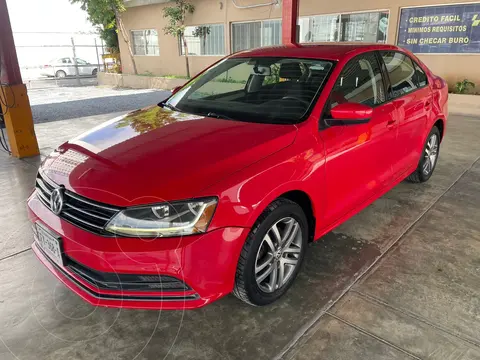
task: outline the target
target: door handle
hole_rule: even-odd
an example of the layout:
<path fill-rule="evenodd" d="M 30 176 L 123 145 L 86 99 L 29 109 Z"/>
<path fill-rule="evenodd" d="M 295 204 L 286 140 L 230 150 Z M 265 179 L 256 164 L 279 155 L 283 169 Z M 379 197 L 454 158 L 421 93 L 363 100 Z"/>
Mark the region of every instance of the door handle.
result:
<path fill-rule="evenodd" d="M 387 121 L 387 128 L 393 128 L 395 123 L 396 123 L 396 119 L 391 119 Z"/>
<path fill-rule="evenodd" d="M 431 103 L 428 99 L 425 103 L 424 108 L 425 106 L 425 109 L 429 110 L 431 106 Z"/>

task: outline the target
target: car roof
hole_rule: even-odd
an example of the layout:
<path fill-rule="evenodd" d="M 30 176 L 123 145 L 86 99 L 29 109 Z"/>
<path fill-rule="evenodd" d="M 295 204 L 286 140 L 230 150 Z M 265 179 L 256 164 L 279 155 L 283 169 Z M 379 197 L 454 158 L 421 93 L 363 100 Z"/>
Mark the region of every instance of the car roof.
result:
<path fill-rule="evenodd" d="M 393 45 L 378 44 L 338 43 L 333 44 L 331 43 L 313 43 L 309 44 L 298 44 L 286 46 L 275 46 L 258 48 L 234 53 L 231 57 L 235 58 L 246 57 L 280 57 L 303 58 L 323 59 L 328 60 L 334 60 L 338 61 L 346 57 L 363 52 L 378 50 L 389 50 L 404 51 L 400 48 Z"/>

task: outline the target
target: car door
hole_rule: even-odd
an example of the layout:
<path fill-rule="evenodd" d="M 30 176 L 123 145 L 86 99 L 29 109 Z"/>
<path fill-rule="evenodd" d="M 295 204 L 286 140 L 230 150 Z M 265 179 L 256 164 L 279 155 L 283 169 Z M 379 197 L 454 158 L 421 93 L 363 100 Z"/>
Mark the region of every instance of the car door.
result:
<path fill-rule="evenodd" d="M 65 71 L 65 72 L 68 76 L 68 73 L 65 68 L 65 65 L 63 61 L 63 58 L 60 58 L 56 59 L 53 65 L 54 70 L 54 76 L 56 76 L 56 73 L 58 70 Z"/>
<path fill-rule="evenodd" d="M 409 56 L 403 53 L 395 51 L 380 51 L 382 60 L 385 64 L 386 71 L 388 74 L 388 95 L 392 100 L 398 112 L 398 128 L 396 145 L 392 150 L 396 152 L 395 156 L 399 160 L 394 164 L 393 173 L 394 178 L 405 177 L 407 171 L 411 170 L 418 163 L 421 152 L 424 139 L 422 138 L 427 121 L 432 108 L 432 96 L 425 73 Z"/>
<path fill-rule="evenodd" d="M 65 71 L 66 75 L 69 76 L 75 75 L 75 70 L 73 64 L 73 60 L 69 57 L 64 57 L 66 58 L 61 58 L 60 61 L 62 62 L 61 66 L 61 70 Z"/>
<path fill-rule="evenodd" d="M 324 119 L 329 119 L 329 111 L 339 103 L 350 102 L 360 103 L 373 107 L 373 112 L 369 123 L 334 126 L 329 126 L 325 120 L 320 135 L 324 143 L 326 157 L 325 164 L 326 189 L 325 220 L 327 224 L 335 221 L 373 197 L 377 193 L 381 191 L 391 179 L 393 160 L 390 153 L 396 139 L 397 117 L 395 107 L 391 102 L 387 102 L 385 84 L 379 58 L 377 53 L 369 52 L 358 56 L 349 61 L 342 71 L 335 83 L 324 111 Z"/>
<path fill-rule="evenodd" d="M 88 75 L 92 75 L 93 68 L 92 70 L 91 68 L 85 60 L 78 58 L 76 59 L 79 71 L 79 74 L 83 76 Z"/>

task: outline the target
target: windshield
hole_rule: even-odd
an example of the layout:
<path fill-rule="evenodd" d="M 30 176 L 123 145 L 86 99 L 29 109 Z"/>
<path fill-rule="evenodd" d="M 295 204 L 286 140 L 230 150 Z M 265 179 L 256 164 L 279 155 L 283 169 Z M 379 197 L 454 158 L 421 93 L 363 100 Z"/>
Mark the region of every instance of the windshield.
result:
<path fill-rule="evenodd" d="M 328 77 L 333 65 L 331 61 L 310 59 L 258 57 L 251 58 L 240 58 L 226 59 L 189 82 L 169 99 L 165 105 L 175 110 L 206 116 L 252 122 L 279 123 L 297 124 L 307 115 L 320 90 Z"/>

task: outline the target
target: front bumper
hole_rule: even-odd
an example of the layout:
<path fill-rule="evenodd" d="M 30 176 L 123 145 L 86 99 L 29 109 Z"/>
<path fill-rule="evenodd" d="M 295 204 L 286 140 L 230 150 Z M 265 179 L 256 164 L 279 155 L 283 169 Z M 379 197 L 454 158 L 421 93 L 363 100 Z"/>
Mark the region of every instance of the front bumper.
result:
<path fill-rule="evenodd" d="M 39 259 L 52 273 L 70 289 L 92 305 L 110 307 L 148 309 L 191 309 L 201 307 L 230 293 L 233 289 L 237 262 L 249 229 L 234 227 L 218 229 L 204 234 L 188 236 L 181 238 L 144 239 L 100 236 L 81 229 L 58 217 L 39 201 L 34 192 L 28 201 L 28 214 L 33 223 L 39 222 L 61 237 L 65 258 L 72 260 L 63 266 L 55 264 L 34 242 L 32 248 Z M 138 289 L 130 290 L 127 285 L 110 289 L 103 286 L 101 282 L 91 280 L 110 276 L 115 275 L 121 278 L 137 275 L 148 276 L 160 276 L 176 279 L 185 284 L 184 290 L 148 289 Z M 78 264 L 81 270 L 97 276 L 86 276 L 68 264 Z"/>

